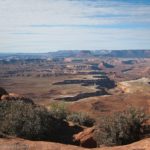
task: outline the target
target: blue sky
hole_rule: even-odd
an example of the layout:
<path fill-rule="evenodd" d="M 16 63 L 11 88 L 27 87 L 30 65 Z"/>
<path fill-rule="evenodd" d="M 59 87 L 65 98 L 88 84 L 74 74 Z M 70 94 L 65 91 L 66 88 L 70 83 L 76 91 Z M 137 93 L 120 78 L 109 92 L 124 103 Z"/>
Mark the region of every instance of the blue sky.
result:
<path fill-rule="evenodd" d="M 45 52 L 59 50 L 84 49 L 89 49 L 91 50 L 100 49 L 150 49 L 150 0 L 0 0 L 0 52 Z"/>

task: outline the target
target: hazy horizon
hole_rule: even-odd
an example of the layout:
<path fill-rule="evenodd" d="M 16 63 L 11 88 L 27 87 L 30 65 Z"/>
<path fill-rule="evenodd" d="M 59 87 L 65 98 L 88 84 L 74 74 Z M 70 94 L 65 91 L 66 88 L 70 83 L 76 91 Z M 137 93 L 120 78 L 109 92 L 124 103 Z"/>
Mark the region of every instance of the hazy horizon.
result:
<path fill-rule="evenodd" d="M 77 0 L 14 0 L 0 0 L 0 53 L 42 53 L 60 50 L 102 50 L 141 49 L 150 49 L 150 1 L 148 0 Z"/>

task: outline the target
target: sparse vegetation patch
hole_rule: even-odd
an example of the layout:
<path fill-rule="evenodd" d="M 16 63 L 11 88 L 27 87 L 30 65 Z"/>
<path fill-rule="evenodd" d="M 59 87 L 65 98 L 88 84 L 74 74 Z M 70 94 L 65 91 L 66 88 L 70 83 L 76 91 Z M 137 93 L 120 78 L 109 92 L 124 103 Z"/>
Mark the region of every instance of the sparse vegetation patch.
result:
<path fill-rule="evenodd" d="M 2 134 L 17 136 L 29 139 L 39 139 L 37 140 L 44 139 L 53 139 L 53 137 L 55 130 L 57 130 L 61 123 L 61 121 L 57 121 L 51 114 L 51 113 L 47 111 L 47 109 L 41 106 L 34 105 L 30 103 L 26 103 L 23 101 L 17 100 L 19 101 L 0 101 L 0 133 L 4 133 Z"/>
<path fill-rule="evenodd" d="M 147 115 L 142 110 L 134 108 L 130 108 L 122 112 L 116 113 L 112 116 L 108 116 L 101 119 L 100 120 L 97 126 L 97 128 L 94 136 L 97 142 L 98 146 L 103 145 L 101 144 L 110 145 L 123 145 L 131 143 L 136 141 L 140 139 L 143 133 L 143 129 L 144 129 L 143 125 L 148 119 Z"/>
<path fill-rule="evenodd" d="M 72 113 L 67 116 L 67 120 L 70 121 L 71 121 L 77 124 L 90 127 L 91 125 L 92 127 L 95 121 L 93 118 L 92 118 L 87 114 L 79 112 L 80 113 L 76 112 L 74 112 Z"/>

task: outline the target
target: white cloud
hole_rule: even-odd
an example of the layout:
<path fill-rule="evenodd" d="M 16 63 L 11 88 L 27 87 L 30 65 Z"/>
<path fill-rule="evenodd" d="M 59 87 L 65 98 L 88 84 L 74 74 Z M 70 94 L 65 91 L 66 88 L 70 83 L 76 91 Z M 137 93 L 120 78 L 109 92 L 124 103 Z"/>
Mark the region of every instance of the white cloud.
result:
<path fill-rule="evenodd" d="M 150 18 L 150 6 L 143 3 L 137 4 L 128 3 L 115 1 L 99 0 L 94 2 L 90 1 L 81 1 L 73 0 L 75 1 L 63 0 L 0 0 L 0 51 L 18 51 L 22 50 L 27 51 L 45 51 L 61 49 L 113 49 L 136 48 L 149 48 L 150 34 Z M 99 25 L 102 26 L 101 28 L 95 27 Z M 123 28 L 119 27 L 122 23 Z M 139 28 L 135 28 L 137 24 Z M 108 26 L 108 29 L 103 27 Z M 130 26 L 131 23 L 132 29 Z M 112 26 L 116 26 L 115 28 Z"/>

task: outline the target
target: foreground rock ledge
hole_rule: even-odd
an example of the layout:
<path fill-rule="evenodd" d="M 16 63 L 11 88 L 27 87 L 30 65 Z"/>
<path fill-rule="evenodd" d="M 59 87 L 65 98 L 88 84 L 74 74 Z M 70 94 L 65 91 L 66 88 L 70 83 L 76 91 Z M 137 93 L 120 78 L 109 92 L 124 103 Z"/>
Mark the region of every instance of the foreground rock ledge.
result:
<path fill-rule="evenodd" d="M 15 138 L 17 139 L 2 139 L 1 137 L 0 142 L 0 149 L 5 150 L 17 150 L 15 149 L 24 150 L 90 150 L 87 148 L 83 148 L 75 146 L 62 144 L 58 143 L 49 142 L 37 141 L 32 141 L 21 139 Z M 150 138 L 149 138 L 142 140 L 128 145 L 122 146 L 110 147 L 96 148 L 92 150 L 149 150 L 150 148 Z"/>

